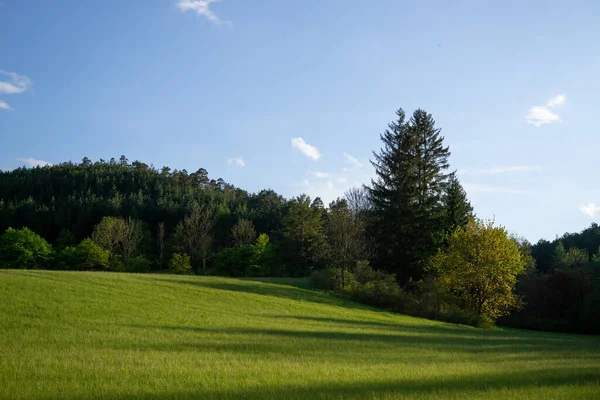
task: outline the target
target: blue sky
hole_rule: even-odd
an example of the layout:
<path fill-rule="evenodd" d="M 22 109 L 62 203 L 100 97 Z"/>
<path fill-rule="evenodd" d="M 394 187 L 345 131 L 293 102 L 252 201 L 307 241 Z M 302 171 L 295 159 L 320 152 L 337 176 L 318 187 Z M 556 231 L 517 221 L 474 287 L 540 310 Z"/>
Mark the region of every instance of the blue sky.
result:
<path fill-rule="evenodd" d="M 328 202 L 353 185 L 367 182 L 374 173 L 368 162 L 372 151 L 380 148 L 379 136 L 400 106 L 408 112 L 420 107 L 432 113 L 450 146 L 452 168 L 457 170 L 479 217 L 490 218 L 532 241 L 583 229 L 600 216 L 600 187 L 596 176 L 600 135 L 595 118 L 600 106 L 599 1 L 459 1 L 257 0 L 0 0 L 0 170 L 41 163 L 118 158 L 121 154 L 153 164 L 194 171 L 203 166 L 209 173 L 250 191 L 272 188 L 288 197 L 304 192 Z"/>

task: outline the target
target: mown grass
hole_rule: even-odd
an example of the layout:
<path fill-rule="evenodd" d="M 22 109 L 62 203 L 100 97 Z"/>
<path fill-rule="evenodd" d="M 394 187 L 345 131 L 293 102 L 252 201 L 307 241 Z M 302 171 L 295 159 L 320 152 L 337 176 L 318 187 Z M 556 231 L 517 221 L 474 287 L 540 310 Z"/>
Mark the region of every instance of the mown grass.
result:
<path fill-rule="evenodd" d="M 528 399 L 600 398 L 600 337 L 494 329 L 484 330 L 436 322 L 382 312 L 326 294 L 278 283 L 218 278 L 38 271 L 0 271 L 0 399 L 289 399 L 356 399 L 360 398 L 403 399 L 453 398 Z"/>

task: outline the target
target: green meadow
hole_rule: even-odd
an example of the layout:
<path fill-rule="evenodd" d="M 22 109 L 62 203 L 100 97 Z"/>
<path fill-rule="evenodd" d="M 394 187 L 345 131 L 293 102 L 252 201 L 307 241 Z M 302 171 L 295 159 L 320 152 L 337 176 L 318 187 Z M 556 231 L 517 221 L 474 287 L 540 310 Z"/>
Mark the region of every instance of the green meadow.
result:
<path fill-rule="evenodd" d="M 103 273 L 0 270 L 0 399 L 379 399 L 541 399 L 600 399 L 600 337 L 499 329 L 485 330 L 392 314 L 301 287 L 302 281 L 288 280 L 259 281 L 207 277 Z"/>

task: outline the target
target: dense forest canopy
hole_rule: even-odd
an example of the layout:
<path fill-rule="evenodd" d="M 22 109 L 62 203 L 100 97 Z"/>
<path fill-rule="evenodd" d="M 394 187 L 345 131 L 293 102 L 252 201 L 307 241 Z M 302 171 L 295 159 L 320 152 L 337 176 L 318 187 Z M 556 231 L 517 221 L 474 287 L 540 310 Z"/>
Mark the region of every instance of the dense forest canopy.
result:
<path fill-rule="evenodd" d="M 159 169 L 138 160 L 131 162 L 126 158 L 92 161 L 86 157 L 79 163 L 67 162 L 51 166 L 0 171 L 0 234 L 0 268 L 33 268 L 82 269 L 139 272 L 170 269 L 176 273 L 216 274 L 234 276 L 307 276 L 329 289 L 337 290 L 362 301 L 395 310 L 436 318 L 479 324 L 484 318 L 500 319 L 501 323 L 523 327 L 566 331 L 597 332 L 600 309 L 600 229 L 596 223 L 583 231 L 532 244 L 508 235 L 504 229 L 475 220 L 474 211 L 454 171 L 450 167 L 450 152 L 432 115 L 420 109 L 408 116 L 401 108 L 381 136 L 382 150 L 373 153 L 376 179 L 364 186 L 354 188 L 329 205 L 305 195 L 287 199 L 269 188 L 254 194 L 211 176 L 202 167 L 194 172 L 163 167 Z M 472 298 L 484 265 L 465 260 L 472 255 L 486 254 L 489 274 L 508 273 L 494 282 L 504 297 L 479 298 L 477 320 L 455 317 L 467 311 Z M 503 304 L 502 313 L 490 305 Z"/>

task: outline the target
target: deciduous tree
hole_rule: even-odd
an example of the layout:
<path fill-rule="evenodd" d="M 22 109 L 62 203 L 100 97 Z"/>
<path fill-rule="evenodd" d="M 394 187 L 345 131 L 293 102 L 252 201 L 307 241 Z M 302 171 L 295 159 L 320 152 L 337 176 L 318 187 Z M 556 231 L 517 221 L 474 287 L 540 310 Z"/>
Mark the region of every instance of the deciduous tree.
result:
<path fill-rule="evenodd" d="M 433 258 L 432 264 L 439 276 L 440 283 L 449 290 L 456 294 L 465 308 L 469 311 L 480 321 L 485 318 L 493 320 L 510 312 L 518 307 L 520 302 L 514 291 L 518 275 L 524 271 L 524 262 L 521 257 L 520 251 L 515 241 L 509 236 L 504 228 L 494 226 L 493 222 L 470 219 L 466 227 L 458 230 L 450 237 L 447 250 Z"/>

